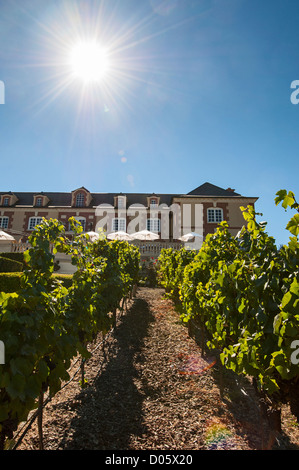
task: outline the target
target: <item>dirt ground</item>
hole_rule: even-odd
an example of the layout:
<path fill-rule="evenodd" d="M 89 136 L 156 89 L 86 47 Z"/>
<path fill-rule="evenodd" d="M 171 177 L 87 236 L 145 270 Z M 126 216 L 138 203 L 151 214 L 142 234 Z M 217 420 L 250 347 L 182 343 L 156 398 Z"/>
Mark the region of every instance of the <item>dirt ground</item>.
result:
<path fill-rule="evenodd" d="M 253 388 L 249 380 L 238 377 L 221 367 L 216 356 L 201 357 L 200 347 L 195 338 L 188 335 L 188 329 L 181 322 L 170 301 L 163 298 L 163 289 L 139 288 L 136 297 L 130 302 L 126 313 L 118 319 L 117 327 L 107 340 L 105 348 L 99 347 L 85 365 L 86 388 L 80 389 L 80 374 L 45 406 L 43 416 L 43 444 L 45 450 L 220 450 L 299 449 L 299 427 L 286 406 L 283 410 L 283 433 L 274 440 L 266 423 L 262 418 Z M 39 444 L 37 426 L 35 421 L 16 450 L 38 449 Z"/>

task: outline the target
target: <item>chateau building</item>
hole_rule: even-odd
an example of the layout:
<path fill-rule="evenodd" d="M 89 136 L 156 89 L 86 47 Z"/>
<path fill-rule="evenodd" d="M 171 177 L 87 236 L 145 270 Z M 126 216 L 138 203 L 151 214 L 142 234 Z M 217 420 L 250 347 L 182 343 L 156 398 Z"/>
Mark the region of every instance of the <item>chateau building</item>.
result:
<path fill-rule="evenodd" d="M 70 233 L 68 219 L 73 216 L 82 224 L 84 231 L 96 231 L 100 225 L 108 233 L 119 230 L 131 232 L 147 228 L 163 236 L 163 215 L 167 212 L 166 224 L 169 223 L 169 234 L 167 229 L 164 233 L 169 236 L 162 239 L 175 240 L 187 231 L 199 232 L 203 237 L 214 231 L 218 223 L 225 219 L 228 223 L 232 234 L 236 234 L 245 223 L 240 208 L 241 206 L 254 205 L 258 198 L 242 196 L 230 188 L 224 189 L 209 183 L 205 183 L 187 194 L 103 193 L 92 193 L 83 187 L 76 189 L 69 193 L 65 192 L 0 192 L 0 229 L 14 236 L 16 240 L 26 241 L 36 224 L 40 222 L 43 217 L 57 219 L 65 225 L 66 231 Z"/>
<path fill-rule="evenodd" d="M 243 196 L 230 188 L 224 189 L 207 182 L 186 194 L 108 193 L 94 193 L 83 187 L 74 190 L 70 192 L 0 192 L 0 229 L 13 236 L 19 246 L 26 242 L 35 225 L 39 224 L 43 217 L 57 219 L 63 223 L 67 234 L 72 235 L 71 228 L 68 221 L 70 217 L 74 217 L 82 224 L 84 232 L 97 231 L 101 227 L 107 234 L 121 230 L 130 233 L 145 229 L 155 232 L 159 235 L 159 240 L 151 243 L 151 250 L 147 250 L 148 243 L 139 243 L 140 247 L 145 252 L 158 252 L 164 246 L 180 246 L 179 238 L 186 233 L 193 232 L 198 234 L 191 246 L 195 248 L 199 248 L 206 235 L 214 232 L 218 224 L 224 220 L 228 222 L 230 232 L 235 236 L 245 223 L 240 206 L 254 205 L 258 198 Z"/>

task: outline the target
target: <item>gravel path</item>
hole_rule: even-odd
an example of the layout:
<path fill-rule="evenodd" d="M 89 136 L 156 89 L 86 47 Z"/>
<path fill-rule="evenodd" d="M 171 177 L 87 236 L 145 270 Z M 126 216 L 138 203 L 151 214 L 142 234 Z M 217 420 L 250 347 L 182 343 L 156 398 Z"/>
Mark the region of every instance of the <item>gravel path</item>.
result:
<path fill-rule="evenodd" d="M 98 349 L 86 365 L 87 388 L 81 390 L 77 378 L 55 396 L 43 411 L 44 450 L 207 450 L 234 449 L 251 450 L 269 448 L 273 445 L 269 430 L 260 415 L 252 386 L 246 379 L 239 380 L 232 374 L 220 368 L 214 357 L 201 357 L 200 348 L 195 339 L 189 337 L 187 329 L 181 322 L 170 301 L 163 298 L 163 289 L 140 288 L 135 299 L 131 301 L 127 313 L 119 319 L 116 330 L 110 337 L 105 348 L 108 359 L 102 366 L 104 355 L 102 348 Z M 299 432 L 288 415 L 290 433 L 283 436 L 282 448 L 298 448 Z M 17 449 L 38 449 L 37 426 L 35 422 Z"/>

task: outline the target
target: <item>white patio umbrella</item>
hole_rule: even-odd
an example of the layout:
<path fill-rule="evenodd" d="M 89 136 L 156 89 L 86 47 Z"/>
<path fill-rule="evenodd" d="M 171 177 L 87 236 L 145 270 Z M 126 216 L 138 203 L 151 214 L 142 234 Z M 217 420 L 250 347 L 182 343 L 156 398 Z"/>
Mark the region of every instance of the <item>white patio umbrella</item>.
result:
<path fill-rule="evenodd" d="M 143 231 L 136 232 L 131 235 L 132 238 L 135 239 L 146 241 L 146 240 L 151 241 L 159 239 L 159 235 L 153 232 L 146 230 L 141 230 Z"/>
<path fill-rule="evenodd" d="M 132 236 L 127 233 L 123 231 L 116 231 L 118 232 L 113 232 L 107 235 L 107 238 L 111 240 L 118 240 L 127 241 L 132 240 Z"/>
<path fill-rule="evenodd" d="M 97 233 L 93 231 L 88 231 L 90 232 L 86 232 L 85 235 L 89 235 L 89 241 L 93 242 L 99 239 L 100 237 L 99 233 Z"/>
<path fill-rule="evenodd" d="M 203 238 L 203 236 L 195 232 L 191 232 L 189 233 L 188 233 L 179 238 L 179 240 L 186 242 L 189 242 L 193 240 L 197 237 Z"/>
<path fill-rule="evenodd" d="M 3 241 L 1 240 L 14 241 L 15 239 L 15 238 L 7 233 L 1 230 L 0 231 L 0 240 Z"/>

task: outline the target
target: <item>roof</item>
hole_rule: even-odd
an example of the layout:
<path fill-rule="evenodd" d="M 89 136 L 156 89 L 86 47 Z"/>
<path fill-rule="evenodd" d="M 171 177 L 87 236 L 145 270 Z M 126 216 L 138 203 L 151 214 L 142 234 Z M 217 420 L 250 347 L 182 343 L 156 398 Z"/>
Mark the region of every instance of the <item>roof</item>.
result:
<path fill-rule="evenodd" d="M 127 205 L 140 204 L 147 207 L 147 198 L 153 196 L 158 196 L 160 199 L 160 204 L 165 204 L 170 206 L 174 197 L 181 197 L 186 196 L 185 194 L 168 194 L 146 193 L 98 193 L 90 192 L 91 198 L 90 207 L 102 204 L 109 204 L 114 206 L 114 198 L 121 195 L 127 197 Z M 0 192 L 0 196 L 6 194 L 14 194 L 18 199 L 16 205 L 19 206 L 33 206 L 33 197 L 36 195 L 41 194 L 45 196 L 49 199 L 48 206 L 61 207 L 70 207 L 72 203 L 72 194 L 75 191 L 69 192 L 14 192 L 8 191 L 10 192 Z M 208 182 L 207 182 L 188 193 L 187 196 L 199 196 L 208 197 L 206 196 L 223 197 L 238 197 L 242 196 L 230 188 L 224 189 Z M 75 190 L 76 191 L 83 189 L 89 193 L 87 189 L 82 187 Z"/>
<path fill-rule="evenodd" d="M 90 193 L 91 197 L 91 201 L 90 206 L 96 206 L 102 204 L 107 204 L 114 205 L 114 197 L 122 195 L 122 196 L 126 196 L 128 205 L 137 204 L 141 204 L 147 206 L 147 198 L 153 196 L 154 193 L 129 193 L 125 194 L 121 193 Z M 64 192 L 44 192 L 42 193 L 38 193 L 48 197 L 49 201 L 48 206 L 63 207 L 71 206 L 72 200 L 72 194 Z M 35 192 L 15 192 L 13 193 L 18 199 L 16 205 L 19 206 L 33 206 L 33 198 L 37 193 Z M 154 194 L 160 198 L 160 204 L 164 203 L 170 205 L 174 194 Z M 9 194 L 6 192 L 0 192 L 0 196 L 4 194 Z"/>
<path fill-rule="evenodd" d="M 228 188 L 229 189 L 224 189 L 218 186 L 212 184 L 208 182 L 206 182 L 192 191 L 188 193 L 188 195 L 205 196 L 217 196 L 228 197 L 241 196 L 240 194 L 236 193 L 234 189 Z"/>

